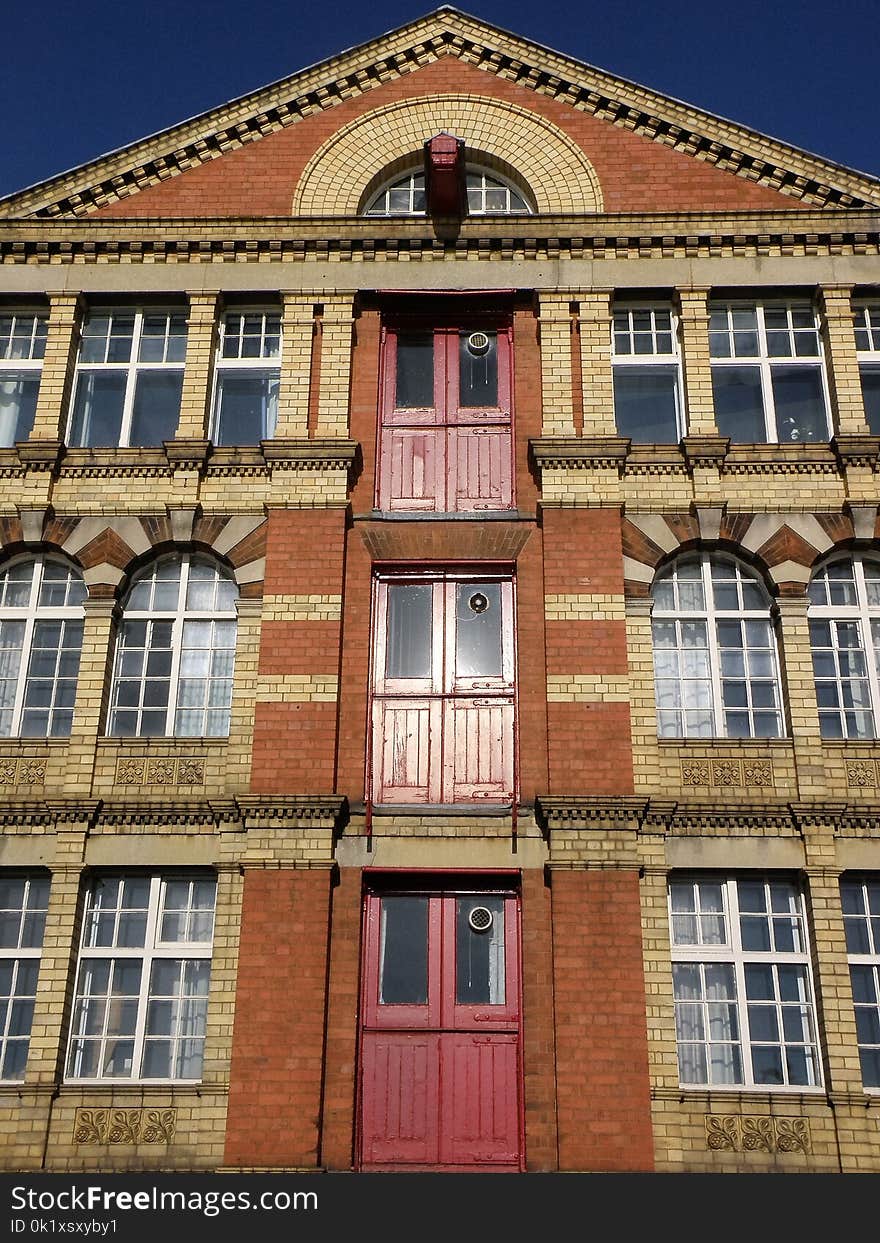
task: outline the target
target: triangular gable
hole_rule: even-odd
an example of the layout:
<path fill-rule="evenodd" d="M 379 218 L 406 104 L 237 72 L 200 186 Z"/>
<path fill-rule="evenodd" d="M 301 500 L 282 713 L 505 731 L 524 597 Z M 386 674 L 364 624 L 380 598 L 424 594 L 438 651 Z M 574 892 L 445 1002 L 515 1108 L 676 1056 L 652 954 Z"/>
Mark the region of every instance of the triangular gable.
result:
<path fill-rule="evenodd" d="M 376 107 L 395 88 L 405 94 L 420 77 L 424 82 L 454 58 L 458 83 L 489 80 L 495 78 L 492 94 L 504 95 L 512 87 L 539 113 L 553 106 L 568 119 L 567 129 L 585 129 L 590 139 L 611 129 L 640 143 L 620 141 L 618 151 L 662 150 L 669 157 L 658 172 L 655 158 L 640 155 L 630 183 L 637 185 L 639 170 L 653 172 L 658 187 L 666 177 L 672 192 L 685 168 L 723 174 L 722 178 L 697 176 L 691 210 L 733 207 L 720 187 L 733 179 L 751 192 L 736 200 L 741 207 L 820 206 L 864 207 L 880 205 L 880 181 L 567 57 L 446 6 L 425 17 L 274 84 L 54 178 L 0 200 L 0 216 L 58 218 L 90 215 L 105 207 L 114 215 L 145 215 L 132 196 L 156 201 L 149 214 L 206 214 L 204 200 L 198 210 L 183 209 L 188 191 L 175 209 L 170 196 L 144 194 L 175 181 L 213 185 L 211 165 L 220 157 L 225 169 L 253 167 L 257 147 L 282 150 L 308 147 L 322 128 L 329 136 L 351 113 Z M 245 210 L 234 210 L 229 202 L 220 215 L 290 214 L 290 183 L 286 207 L 263 213 L 250 195 Z M 658 210 L 629 203 L 605 210 Z M 666 196 L 662 199 L 665 210 L 687 210 Z M 281 142 L 291 130 L 300 130 L 296 138 Z"/>

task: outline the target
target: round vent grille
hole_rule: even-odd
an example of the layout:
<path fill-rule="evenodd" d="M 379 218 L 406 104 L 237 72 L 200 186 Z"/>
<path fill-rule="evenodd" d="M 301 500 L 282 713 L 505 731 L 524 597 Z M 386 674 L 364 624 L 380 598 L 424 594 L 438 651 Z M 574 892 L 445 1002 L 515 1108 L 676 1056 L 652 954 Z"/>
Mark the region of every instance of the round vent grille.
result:
<path fill-rule="evenodd" d="M 473 931 L 480 933 L 485 932 L 491 929 L 493 921 L 493 916 L 491 911 L 487 908 L 483 906 L 476 906 L 470 912 L 468 918 L 469 925 Z"/>
<path fill-rule="evenodd" d="M 467 339 L 467 347 L 469 352 L 475 356 L 480 356 L 484 355 L 488 352 L 490 345 L 490 338 L 485 332 L 477 331 L 470 334 Z"/>

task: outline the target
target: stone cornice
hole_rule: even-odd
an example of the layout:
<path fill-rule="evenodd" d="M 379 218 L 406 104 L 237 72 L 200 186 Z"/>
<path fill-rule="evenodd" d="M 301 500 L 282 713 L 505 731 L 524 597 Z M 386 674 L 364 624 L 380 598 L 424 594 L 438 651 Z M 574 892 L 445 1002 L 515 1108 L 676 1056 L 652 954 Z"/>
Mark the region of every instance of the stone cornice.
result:
<path fill-rule="evenodd" d="M 875 179 L 563 55 L 445 6 L 425 17 L 268 86 L 0 201 L 0 212 L 51 216 L 82 215 L 178 174 L 404 76 L 444 56 L 454 56 L 479 69 L 728 172 L 801 201 L 816 204 L 860 204 L 880 201 L 880 186 Z"/>
<path fill-rule="evenodd" d="M 215 447 L 205 440 L 186 439 L 165 442 L 164 446 L 137 448 L 69 448 L 56 441 L 22 442 L 11 449 L 0 449 L 0 478 L 19 478 L 32 471 L 52 471 L 53 475 L 88 479 L 111 477 L 171 477 L 175 471 L 190 471 L 211 475 L 264 476 L 281 469 L 302 471 L 343 470 L 350 476 L 360 461 L 360 445 L 344 438 L 266 440 L 257 446 Z"/>
<path fill-rule="evenodd" d="M 236 219 L 93 218 L 61 221 L 0 219 L 0 263 L 56 264 L 114 262 L 184 265 L 224 262 L 286 261 L 334 258 L 359 261 L 430 260 L 447 256 L 517 260 L 532 258 L 578 260 L 715 257 L 751 257 L 877 254 L 880 250 L 880 207 L 855 210 L 827 208 L 821 213 L 813 211 L 617 214 L 464 220 L 456 238 L 438 239 L 430 223 L 421 219 L 337 218 L 288 219 L 279 217 Z M 203 279 L 223 283 L 210 270 Z"/>
<path fill-rule="evenodd" d="M 235 800 L 244 829 L 278 827 L 279 823 L 285 827 L 303 827 L 307 825 L 315 827 L 341 828 L 348 811 L 348 800 L 342 795 L 265 795 L 238 796 Z"/>
<path fill-rule="evenodd" d="M 536 819 L 543 830 L 551 832 L 555 829 L 637 829 L 646 811 L 646 800 L 632 797 L 610 798 L 597 798 L 554 796 L 542 796 L 535 800 Z"/>
<path fill-rule="evenodd" d="M 625 464 L 630 445 L 630 440 L 615 436 L 586 436 L 582 437 L 546 437 L 530 440 L 529 444 L 532 455 L 537 465 L 543 469 L 570 469 L 604 467 L 622 468 Z"/>

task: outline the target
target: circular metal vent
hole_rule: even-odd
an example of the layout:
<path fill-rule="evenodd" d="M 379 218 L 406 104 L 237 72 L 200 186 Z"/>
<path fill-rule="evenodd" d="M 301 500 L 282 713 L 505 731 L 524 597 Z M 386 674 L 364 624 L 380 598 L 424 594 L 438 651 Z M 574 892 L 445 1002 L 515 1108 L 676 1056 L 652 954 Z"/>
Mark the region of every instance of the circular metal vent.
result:
<path fill-rule="evenodd" d="M 481 614 L 487 610 L 489 606 L 489 601 L 486 595 L 478 592 L 472 595 L 469 599 L 468 603 L 471 610 L 477 614 Z"/>
<path fill-rule="evenodd" d="M 473 931 L 480 933 L 485 932 L 491 929 L 493 921 L 493 914 L 489 909 L 483 906 L 475 906 L 470 912 L 468 918 L 469 925 Z"/>
<path fill-rule="evenodd" d="M 480 356 L 484 355 L 488 352 L 490 345 L 490 338 L 485 332 L 479 331 L 475 331 L 468 336 L 467 341 L 467 347 L 470 353 L 475 356 Z"/>

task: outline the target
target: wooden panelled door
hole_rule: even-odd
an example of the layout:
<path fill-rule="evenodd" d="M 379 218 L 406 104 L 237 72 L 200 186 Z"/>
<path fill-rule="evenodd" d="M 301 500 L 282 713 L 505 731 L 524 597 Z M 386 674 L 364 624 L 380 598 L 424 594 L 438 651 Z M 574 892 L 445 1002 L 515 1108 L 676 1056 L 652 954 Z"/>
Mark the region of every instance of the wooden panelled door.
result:
<path fill-rule="evenodd" d="M 372 687 L 371 797 L 376 804 L 470 803 L 475 801 L 512 802 L 515 792 L 515 732 L 513 582 L 508 578 L 440 572 L 410 573 L 377 576 Z"/>
<path fill-rule="evenodd" d="M 522 1168 L 519 930 L 519 906 L 516 894 L 496 891 L 422 892 L 371 892 L 366 899 L 365 957 L 361 1008 L 359 1142 L 360 1168 L 493 1168 L 516 1171 Z"/>
<path fill-rule="evenodd" d="M 474 322 L 464 326 L 409 326 L 405 329 L 384 329 L 382 404 L 379 437 L 377 504 L 381 510 L 431 513 L 492 511 L 513 508 L 512 429 L 512 357 L 510 328 Z"/>

